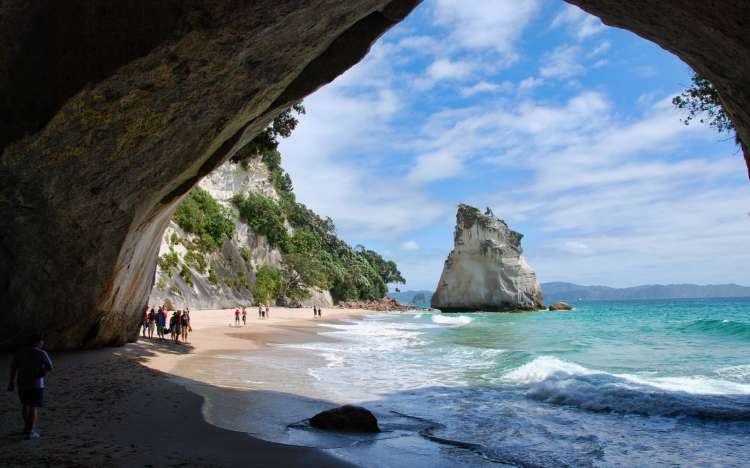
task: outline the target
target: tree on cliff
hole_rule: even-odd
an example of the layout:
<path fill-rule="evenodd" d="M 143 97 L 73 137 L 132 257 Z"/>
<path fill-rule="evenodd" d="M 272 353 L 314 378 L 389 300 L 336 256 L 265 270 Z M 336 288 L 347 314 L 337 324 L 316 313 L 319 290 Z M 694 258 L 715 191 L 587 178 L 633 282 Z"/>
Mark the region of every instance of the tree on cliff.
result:
<path fill-rule="evenodd" d="M 707 124 L 715 129 L 720 133 L 726 132 L 734 135 L 736 143 L 740 144 L 735 130 L 734 124 L 729 116 L 724 109 L 718 92 L 708 80 L 695 73 L 691 79 L 692 84 L 679 95 L 673 98 L 672 103 L 678 108 L 687 111 L 687 115 L 682 121 L 687 125 L 697 118 L 700 123 Z"/>
<path fill-rule="evenodd" d="M 269 266 L 262 266 L 257 270 L 254 288 L 254 296 L 257 303 L 271 304 L 278 297 L 282 284 L 281 272 L 277 269 Z"/>
<path fill-rule="evenodd" d="M 231 158 L 232 162 L 239 163 L 247 159 L 254 158 L 258 156 L 264 156 L 264 161 L 267 165 L 272 166 L 266 159 L 267 155 L 272 154 L 277 151 L 279 143 L 278 137 L 286 138 L 290 136 L 292 132 L 297 126 L 299 122 L 295 115 L 302 115 L 306 112 L 304 107 L 300 102 L 287 109 L 276 117 L 270 124 L 241 150 Z M 278 155 L 278 162 L 280 165 L 280 155 Z M 273 167 L 269 167 L 272 171 Z"/>
<path fill-rule="evenodd" d="M 405 281 L 395 262 L 391 261 L 386 261 L 381 255 L 374 251 L 366 249 L 363 245 L 360 245 L 355 246 L 355 251 L 360 254 L 363 255 L 378 273 L 382 279 L 384 283 L 388 284 L 393 283 L 398 283 L 405 284 Z"/>

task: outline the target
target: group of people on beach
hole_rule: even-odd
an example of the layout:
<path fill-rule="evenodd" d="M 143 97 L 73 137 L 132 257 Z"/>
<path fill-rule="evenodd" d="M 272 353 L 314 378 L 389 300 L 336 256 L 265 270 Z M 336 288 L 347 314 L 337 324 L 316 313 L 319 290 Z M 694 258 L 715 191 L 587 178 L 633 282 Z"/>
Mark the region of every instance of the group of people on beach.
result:
<path fill-rule="evenodd" d="M 168 333 L 172 341 L 176 343 L 187 342 L 188 335 L 192 330 L 190 323 L 190 313 L 189 309 L 172 311 L 172 314 L 167 321 L 169 313 L 165 307 L 159 306 L 157 311 L 152 306 L 149 312 L 148 306 L 144 311 L 141 324 L 143 337 L 153 338 L 154 332 L 156 332 L 158 338 L 163 340 Z"/>
<path fill-rule="evenodd" d="M 240 308 L 236 308 L 234 312 L 235 320 L 235 326 L 240 326 L 240 319 L 242 322 L 242 326 L 246 326 L 247 318 L 247 309 L 243 306 L 240 311 Z M 258 318 L 262 320 L 270 317 L 270 307 L 267 305 L 259 304 L 258 309 Z"/>
<path fill-rule="evenodd" d="M 313 306 L 314 319 L 315 318 L 322 317 L 322 311 L 319 307 L 315 306 Z"/>

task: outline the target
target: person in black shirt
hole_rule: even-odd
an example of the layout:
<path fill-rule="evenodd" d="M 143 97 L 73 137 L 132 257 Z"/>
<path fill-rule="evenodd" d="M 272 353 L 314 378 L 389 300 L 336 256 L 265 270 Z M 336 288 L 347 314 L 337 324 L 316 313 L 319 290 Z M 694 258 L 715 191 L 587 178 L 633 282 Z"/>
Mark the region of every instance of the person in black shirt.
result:
<path fill-rule="evenodd" d="M 22 406 L 22 414 L 25 425 L 24 432 L 28 439 L 36 439 L 41 436 L 34 430 L 38 416 L 38 409 L 43 406 L 44 377 L 46 373 L 52 370 L 52 362 L 48 354 L 43 350 L 44 340 L 41 335 L 34 335 L 30 340 L 30 346 L 19 349 L 16 353 L 11 363 L 10 376 L 8 391 L 14 391 L 17 383 L 19 396 Z"/>

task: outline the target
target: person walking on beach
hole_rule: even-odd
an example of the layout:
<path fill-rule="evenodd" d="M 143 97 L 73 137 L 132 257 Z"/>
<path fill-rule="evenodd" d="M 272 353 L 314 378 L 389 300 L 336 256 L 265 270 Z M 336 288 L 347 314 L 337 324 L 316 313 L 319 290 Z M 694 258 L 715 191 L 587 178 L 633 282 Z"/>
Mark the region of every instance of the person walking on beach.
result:
<path fill-rule="evenodd" d="M 44 340 L 41 335 L 35 335 L 31 337 L 29 345 L 17 351 L 11 362 L 10 377 L 7 391 L 14 392 L 17 382 L 19 398 L 22 406 L 22 414 L 24 422 L 24 433 L 27 439 L 37 439 L 41 436 L 35 430 L 36 423 L 38 418 L 38 409 L 43 406 L 44 375 L 52 370 L 53 366 L 49 355 L 43 350 Z"/>
<path fill-rule="evenodd" d="M 267 304 L 265 307 L 265 316 L 266 318 L 270 318 L 270 308 Z"/>
<path fill-rule="evenodd" d="M 175 311 L 170 318 L 169 325 L 170 332 L 170 336 L 171 340 L 175 341 L 175 330 L 176 316 L 177 312 Z"/>
<path fill-rule="evenodd" d="M 258 309 L 258 318 L 261 319 L 262 319 L 262 305 L 259 304 Z"/>
<path fill-rule="evenodd" d="M 190 323 L 190 319 L 188 310 L 184 310 L 182 314 L 181 320 L 182 336 L 183 342 L 187 342 L 188 333 L 191 331 Z"/>
<path fill-rule="evenodd" d="M 319 306 L 318 308 L 318 317 L 321 318 L 322 318 L 322 310 Z"/>
<path fill-rule="evenodd" d="M 235 317 L 235 326 L 238 327 L 239 327 L 240 321 L 240 312 L 239 308 L 237 308 L 234 313 Z"/>
<path fill-rule="evenodd" d="M 153 308 L 152 307 L 148 315 L 148 335 L 152 340 L 156 325 L 156 314 Z"/>
<path fill-rule="evenodd" d="M 156 314 L 156 323 L 157 335 L 162 341 L 164 338 L 165 318 L 164 311 L 160 305 Z"/>
<path fill-rule="evenodd" d="M 144 310 L 143 315 L 141 321 L 142 333 L 143 337 L 147 337 L 148 323 L 148 305 Z"/>
<path fill-rule="evenodd" d="M 180 343 L 180 338 L 182 334 L 182 312 L 183 311 L 179 310 L 175 312 L 175 320 L 174 331 L 175 343 Z"/>
<path fill-rule="evenodd" d="M 246 307 L 243 307 L 242 310 L 242 318 L 243 326 L 246 326 L 247 314 L 247 312 Z"/>

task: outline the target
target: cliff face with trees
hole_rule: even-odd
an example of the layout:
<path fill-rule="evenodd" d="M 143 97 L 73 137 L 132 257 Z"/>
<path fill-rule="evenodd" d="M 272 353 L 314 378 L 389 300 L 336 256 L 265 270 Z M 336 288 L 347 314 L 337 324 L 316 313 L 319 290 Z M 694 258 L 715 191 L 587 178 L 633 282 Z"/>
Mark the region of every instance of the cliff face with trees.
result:
<path fill-rule="evenodd" d="M 180 204 L 162 238 L 155 283 L 149 300 L 150 304 L 161 304 L 168 298 L 176 307 L 207 308 L 223 308 L 256 303 L 329 306 L 338 301 L 376 300 L 385 297 L 388 283 L 405 282 L 395 263 L 384 259 L 378 253 L 358 245 L 353 248 L 337 237 L 333 220 L 319 216 L 296 199 L 291 178 L 281 167 L 281 156 L 278 150 L 278 138 L 289 136 L 298 123 L 295 114 L 304 112 L 303 106 L 296 106 L 280 115 L 240 153 L 204 179 Z"/>

